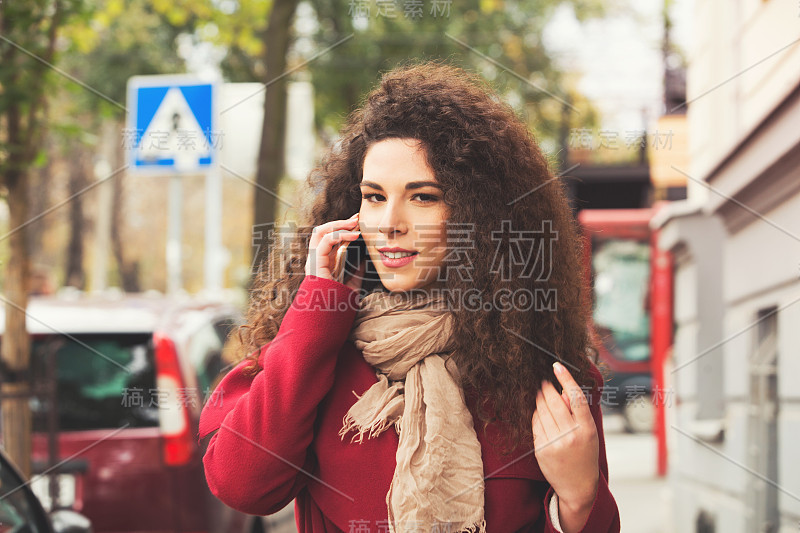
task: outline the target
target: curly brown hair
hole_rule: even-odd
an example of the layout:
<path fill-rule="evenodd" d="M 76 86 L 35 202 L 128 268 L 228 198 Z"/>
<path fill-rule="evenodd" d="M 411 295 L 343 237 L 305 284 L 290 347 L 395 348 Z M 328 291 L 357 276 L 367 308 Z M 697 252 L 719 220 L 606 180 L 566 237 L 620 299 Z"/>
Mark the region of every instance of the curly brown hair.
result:
<path fill-rule="evenodd" d="M 306 179 L 313 198 L 307 225 L 299 226 L 289 247 L 274 247 L 255 278 L 246 322 L 238 333 L 249 354 L 251 376 L 261 370 L 258 362 L 259 348 L 274 338 L 302 280 L 312 228 L 332 220 L 345 219 L 360 209 L 362 169 L 365 155 L 371 144 L 386 138 L 412 138 L 420 140 L 428 161 L 444 191 L 444 201 L 452 208 L 448 223 L 474 228 L 470 244 L 455 257 L 460 266 L 469 265 L 469 276 L 449 275 L 444 278 L 447 294 L 479 294 L 482 302 L 497 302 L 500 294 L 542 295 L 546 304 L 502 309 L 498 305 L 454 306 L 454 357 L 462 374 L 462 386 L 481 392 L 476 412 L 483 424 L 501 423 L 506 440 L 499 449 L 505 455 L 519 446 L 533 447 L 531 421 L 540 384 L 545 378 L 561 389 L 552 369 L 555 353 L 586 392 L 597 386 L 590 372 L 597 359 L 589 321 L 591 305 L 582 264 L 582 242 L 561 181 L 555 177 L 528 127 L 479 75 L 437 60 L 411 61 L 383 74 L 380 82 L 348 117 L 339 140 Z M 499 247 L 496 235 L 505 233 L 504 244 L 512 238 L 508 233 L 522 230 L 542 236 L 549 227 L 552 239 L 540 238 L 535 259 L 537 272 L 531 273 L 532 263 L 520 260 L 514 243 Z"/>

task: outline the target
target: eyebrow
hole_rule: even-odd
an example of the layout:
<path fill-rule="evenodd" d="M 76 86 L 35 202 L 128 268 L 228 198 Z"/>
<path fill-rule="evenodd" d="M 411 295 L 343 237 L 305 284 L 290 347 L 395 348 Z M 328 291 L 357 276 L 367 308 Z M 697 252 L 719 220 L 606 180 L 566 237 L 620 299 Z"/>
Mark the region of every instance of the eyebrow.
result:
<path fill-rule="evenodd" d="M 417 181 L 415 182 L 408 182 L 405 186 L 405 190 L 412 190 L 420 188 L 427 186 L 432 186 L 437 188 L 442 189 L 441 185 L 436 182 L 430 181 Z M 359 186 L 367 186 L 381 191 L 385 191 L 384 190 L 381 185 L 374 182 L 368 181 L 362 181 Z"/>

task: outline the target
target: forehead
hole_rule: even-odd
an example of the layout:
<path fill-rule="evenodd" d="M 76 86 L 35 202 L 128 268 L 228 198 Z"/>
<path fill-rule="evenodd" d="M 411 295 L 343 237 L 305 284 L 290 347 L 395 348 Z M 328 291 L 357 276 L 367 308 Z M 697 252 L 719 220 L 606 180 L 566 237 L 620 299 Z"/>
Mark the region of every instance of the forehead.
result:
<path fill-rule="evenodd" d="M 436 181 L 434 172 L 428 165 L 423 145 L 417 139 L 405 138 L 390 138 L 376 142 L 369 147 L 365 156 L 363 168 L 363 182 L 371 182 L 389 186 L 396 184 L 403 184 L 410 181 Z"/>

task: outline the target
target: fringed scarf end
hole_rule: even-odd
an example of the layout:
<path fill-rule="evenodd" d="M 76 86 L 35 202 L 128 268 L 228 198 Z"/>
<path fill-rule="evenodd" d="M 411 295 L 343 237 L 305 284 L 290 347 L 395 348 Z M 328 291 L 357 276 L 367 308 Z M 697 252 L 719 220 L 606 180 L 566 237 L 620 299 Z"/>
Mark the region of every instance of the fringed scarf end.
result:
<path fill-rule="evenodd" d="M 387 428 L 389 424 L 394 424 L 394 421 L 377 419 L 373 420 L 369 425 L 360 426 L 350 412 L 343 418 L 343 425 L 339 432 L 342 441 L 349 431 L 353 430 L 358 432 L 351 438 L 351 443 L 358 439 L 357 442 L 362 443 L 365 433 L 369 439 L 377 436 Z"/>
<path fill-rule="evenodd" d="M 486 522 L 483 518 L 480 523 L 474 524 L 463 529 L 458 533 L 486 533 Z"/>

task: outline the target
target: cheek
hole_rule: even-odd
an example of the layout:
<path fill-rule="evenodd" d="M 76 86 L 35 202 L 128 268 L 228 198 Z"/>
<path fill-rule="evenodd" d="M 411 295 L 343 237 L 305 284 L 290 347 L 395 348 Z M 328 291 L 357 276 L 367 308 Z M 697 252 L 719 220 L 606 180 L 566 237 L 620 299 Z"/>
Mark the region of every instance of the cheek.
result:
<path fill-rule="evenodd" d="M 447 233 L 443 229 L 442 231 L 431 232 L 425 233 L 419 237 L 424 244 L 423 248 L 426 259 L 423 262 L 426 268 L 436 267 L 437 269 L 443 262 L 448 253 Z"/>
<path fill-rule="evenodd" d="M 364 240 L 369 244 L 373 240 L 374 240 L 377 228 L 375 223 L 367 216 L 362 212 L 359 216 L 358 229 L 361 233 Z"/>
<path fill-rule="evenodd" d="M 431 219 L 433 220 L 421 221 L 420 220 L 414 241 L 418 248 L 424 251 L 427 256 L 434 257 L 442 256 L 446 253 L 447 243 L 447 234 L 440 219 Z"/>
<path fill-rule="evenodd" d="M 438 220 L 438 230 L 435 236 L 436 248 L 436 253 L 444 253 L 448 246 L 448 240 L 447 221 Z"/>

